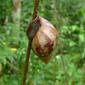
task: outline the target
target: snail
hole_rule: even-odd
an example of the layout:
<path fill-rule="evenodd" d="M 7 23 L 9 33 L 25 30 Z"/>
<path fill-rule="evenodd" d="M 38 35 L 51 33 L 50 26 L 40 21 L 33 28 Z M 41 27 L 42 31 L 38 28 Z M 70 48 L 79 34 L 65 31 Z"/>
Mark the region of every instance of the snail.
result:
<path fill-rule="evenodd" d="M 32 49 L 37 56 L 39 56 L 39 57 L 43 62 L 47 64 L 49 61 L 51 57 L 52 51 L 54 50 L 56 43 L 57 45 L 58 39 L 58 33 L 54 26 L 47 20 L 39 16 L 40 17 L 36 17 L 32 22 L 31 21 L 27 29 L 27 35 L 29 39 L 32 39 Z"/>

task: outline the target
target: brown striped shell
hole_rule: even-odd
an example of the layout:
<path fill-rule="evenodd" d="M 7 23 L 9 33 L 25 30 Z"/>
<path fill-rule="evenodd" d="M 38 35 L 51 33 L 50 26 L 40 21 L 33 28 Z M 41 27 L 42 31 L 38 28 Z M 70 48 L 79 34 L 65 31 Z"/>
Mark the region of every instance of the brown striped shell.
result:
<path fill-rule="evenodd" d="M 50 59 L 51 55 L 52 52 L 56 44 L 58 38 L 58 34 L 56 30 L 52 24 L 45 19 L 41 17 L 39 17 L 40 25 L 40 27 L 33 39 L 32 44 L 32 48 L 34 52 L 38 55 L 43 62 L 48 63 Z"/>

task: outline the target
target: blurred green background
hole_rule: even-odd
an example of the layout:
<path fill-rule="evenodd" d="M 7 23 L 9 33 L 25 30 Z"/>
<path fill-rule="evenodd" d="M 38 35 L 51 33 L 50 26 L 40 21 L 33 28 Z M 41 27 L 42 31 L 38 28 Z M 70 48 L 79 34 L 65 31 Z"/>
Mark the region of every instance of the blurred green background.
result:
<path fill-rule="evenodd" d="M 39 16 L 41 16 L 47 19 L 48 20 L 55 26 L 59 33 L 59 44 L 56 49 L 55 54 L 47 65 L 43 63 L 43 62 L 39 60 L 38 56 L 37 56 L 31 51 L 30 61 L 29 66 L 29 70 L 27 78 L 27 85 L 85 85 L 85 0 L 40 0 L 39 12 Z M 22 81 L 23 70 L 23 66 L 25 62 L 26 51 L 27 47 L 28 40 L 25 33 L 27 25 L 31 21 L 33 12 L 34 4 L 34 0 L 0 0 L 0 85 L 21 85 Z"/>

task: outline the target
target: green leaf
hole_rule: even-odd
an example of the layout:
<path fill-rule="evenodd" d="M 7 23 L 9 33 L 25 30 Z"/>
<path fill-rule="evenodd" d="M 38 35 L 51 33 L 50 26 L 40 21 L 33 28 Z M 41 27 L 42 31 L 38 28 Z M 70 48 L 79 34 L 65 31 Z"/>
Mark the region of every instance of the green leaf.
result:
<path fill-rule="evenodd" d="M 81 42 L 82 40 L 82 43 L 85 39 L 85 35 L 83 34 L 79 34 L 79 38 Z"/>

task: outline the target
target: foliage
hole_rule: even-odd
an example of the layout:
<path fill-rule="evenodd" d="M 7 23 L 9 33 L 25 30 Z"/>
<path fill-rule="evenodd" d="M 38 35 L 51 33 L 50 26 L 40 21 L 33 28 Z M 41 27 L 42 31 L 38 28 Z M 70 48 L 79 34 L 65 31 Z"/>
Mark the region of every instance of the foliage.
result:
<path fill-rule="evenodd" d="M 28 76 L 29 77 L 27 80 L 27 85 L 29 84 L 30 85 L 84 85 L 85 83 L 85 39 L 85 4 L 84 6 L 85 1 L 83 0 L 73 0 L 75 1 L 70 0 L 64 1 L 66 0 L 54 0 L 55 1 L 57 5 L 53 5 L 55 4 L 51 1 L 53 0 L 42 0 L 40 1 L 39 14 L 39 15 L 44 17 L 50 21 L 50 22 L 56 26 L 60 36 L 59 44 L 54 56 L 52 58 L 50 61 L 50 63 L 46 65 L 41 61 L 39 59 L 33 52 L 31 52 Z M 25 33 L 26 28 L 32 17 L 33 7 L 33 1 L 35 0 L 21 0 L 22 8 L 21 7 L 22 11 L 20 22 L 20 28 L 17 27 L 16 24 L 10 21 L 3 25 L 2 26 L 0 22 L 0 85 L 21 85 L 22 81 L 23 66 L 25 61 L 26 50 L 27 46 L 28 40 Z M 10 17 L 9 13 L 10 15 L 12 11 L 12 4 L 11 0 L 6 0 L 8 1 L 2 0 L 0 2 L 0 19 L 2 18 L 6 19 L 6 15 Z M 10 81 L 11 79 L 11 83 Z"/>
<path fill-rule="evenodd" d="M 12 8 L 12 5 L 11 0 L 0 0 L 0 19 L 2 19 L 6 17 L 8 15 L 9 15 Z"/>

